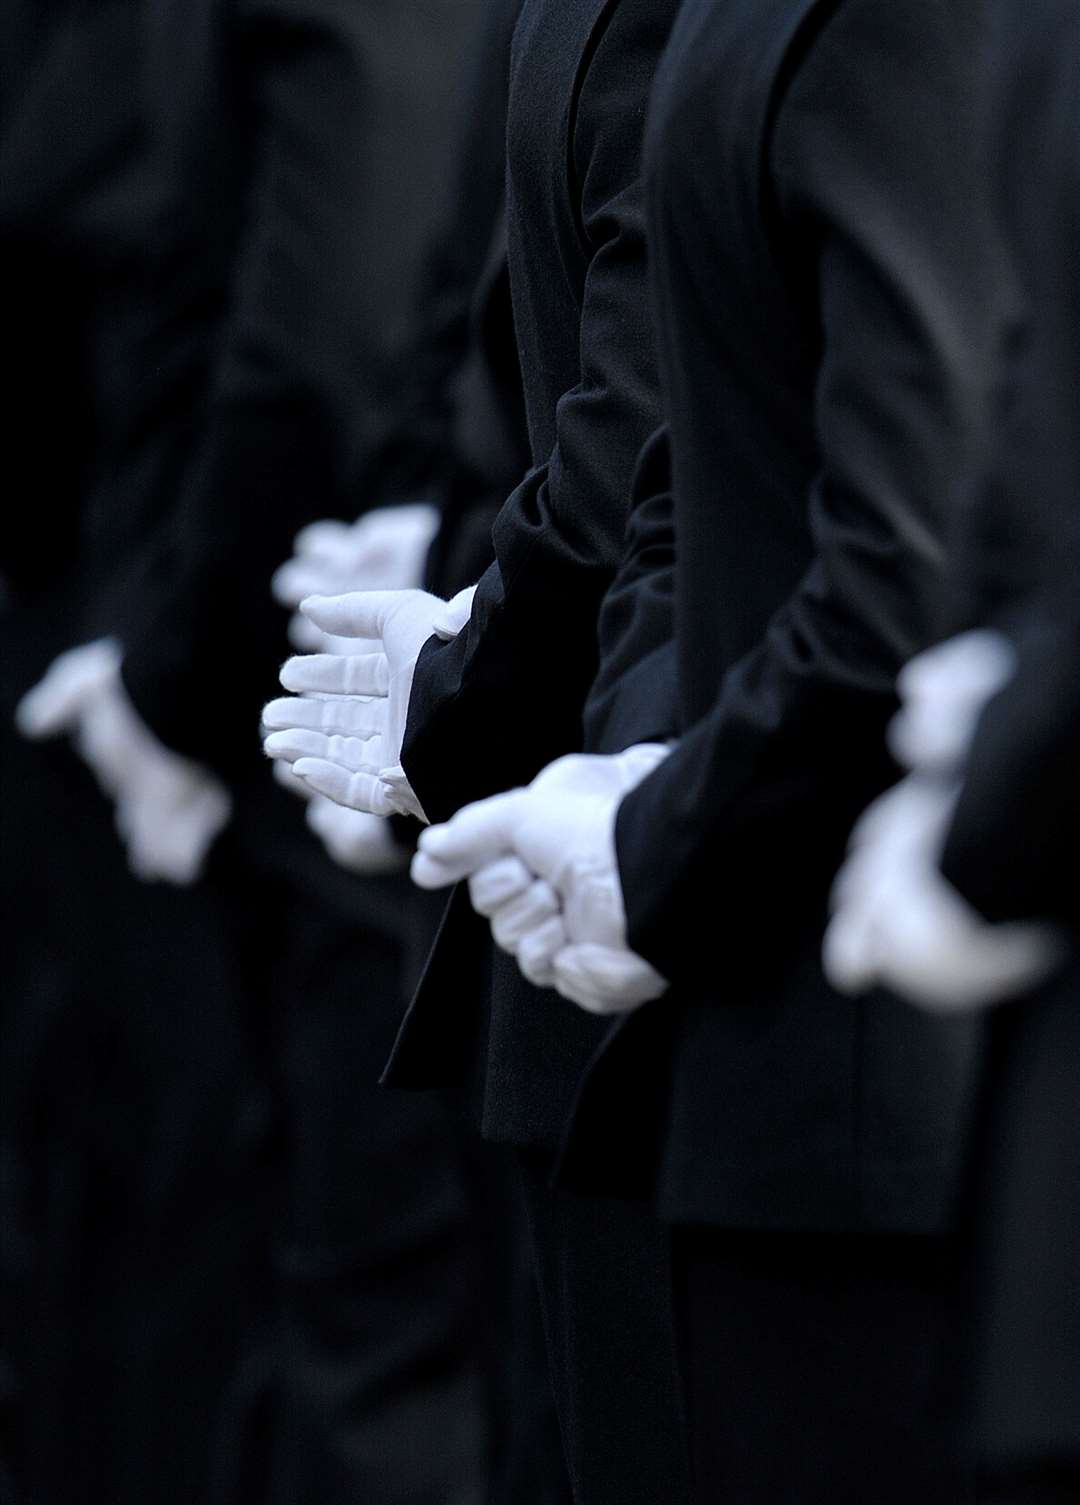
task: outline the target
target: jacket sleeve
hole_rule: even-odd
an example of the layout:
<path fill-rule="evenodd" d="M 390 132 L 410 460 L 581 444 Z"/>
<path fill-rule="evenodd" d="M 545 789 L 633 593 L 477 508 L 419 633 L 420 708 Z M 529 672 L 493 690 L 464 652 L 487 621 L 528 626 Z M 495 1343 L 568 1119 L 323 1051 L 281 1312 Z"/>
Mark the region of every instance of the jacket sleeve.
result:
<path fill-rule="evenodd" d="M 940 864 L 945 877 L 985 918 L 996 923 L 1049 919 L 1080 931 L 1080 907 L 1075 884 L 1075 854 L 1080 826 L 1080 695 L 1076 691 L 1080 658 L 1080 625 L 1074 600 L 1038 604 L 1018 636 L 1016 673 L 1004 690 L 991 701 L 981 716 Z"/>
<path fill-rule="evenodd" d="M 667 740 L 677 734 L 679 722 L 674 621 L 675 539 L 669 434 L 666 425 L 652 435 L 643 450 L 635 476 L 623 556 L 616 577 L 603 601 L 599 621 L 599 668 L 586 705 L 585 722 L 586 747 L 590 752 L 615 753 L 638 742 Z"/>
<path fill-rule="evenodd" d="M 634 458 L 659 421 L 658 381 L 649 315 L 640 150 L 641 111 L 626 102 L 643 98 L 656 56 L 656 37 L 641 37 L 636 48 L 620 46 L 619 27 L 613 22 L 586 66 L 572 147 L 581 193 L 580 225 L 588 257 L 579 333 L 579 381 L 558 400 L 554 449 L 525 478 L 502 507 L 492 529 L 495 561 L 480 580 L 470 624 L 453 644 L 427 644 L 417 668 L 403 753 L 404 767 L 431 820 L 445 819 L 467 802 L 530 780 L 552 758 L 581 747 L 583 706 L 597 667 L 597 614 L 622 552 Z"/>
<path fill-rule="evenodd" d="M 356 510 L 349 486 L 362 438 L 414 297 L 412 250 L 423 238 L 414 218 L 428 210 L 417 180 L 432 178 L 447 126 L 446 46 L 463 28 L 459 5 L 448 3 L 415 9 L 333 0 L 238 0 L 227 52 L 237 118 L 219 121 L 221 151 L 249 142 L 239 182 L 244 207 L 212 369 L 191 435 L 189 458 L 153 594 L 148 593 L 136 635 L 126 640 L 124 680 L 139 711 L 168 746 L 224 766 L 256 750 L 259 707 L 274 690 L 275 660 L 285 652 L 284 616 L 269 595 L 269 580 L 305 521 Z M 222 684 L 224 659 L 246 666 L 238 681 Z"/>
<path fill-rule="evenodd" d="M 814 406 L 820 469 L 807 501 L 814 554 L 801 582 L 775 613 L 763 640 L 725 673 L 714 706 L 656 772 L 623 802 L 616 827 L 631 944 L 667 977 L 693 977 L 715 959 L 719 925 L 734 943 L 767 943 L 777 918 L 823 920 L 829 883 L 856 814 L 893 776 L 883 742 L 899 667 L 931 636 L 947 521 L 979 462 L 990 351 L 995 348 L 995 281 L 970 42 L 950 9 L 908 2 L 887 7 L 847 0 L 799 63 L 776 114 L 768 168 L 778 214 L 778 254 L 803 277 L 820 321 L 822 346 Z"/>

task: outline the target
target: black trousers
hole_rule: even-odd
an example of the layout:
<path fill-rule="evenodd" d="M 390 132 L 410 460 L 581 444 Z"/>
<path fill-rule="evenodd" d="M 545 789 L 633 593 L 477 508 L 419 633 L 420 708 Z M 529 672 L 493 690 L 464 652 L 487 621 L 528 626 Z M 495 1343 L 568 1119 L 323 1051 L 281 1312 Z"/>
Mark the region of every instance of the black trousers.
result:
<path fill-rule="evenodd" d="M 945 1348 L 953 1330 L 954 1257 L 943 1240 L 895 1235 L 764 1233 L 661 1225 L 644 1205 L 549 1190 L 545 1156 L 521 1156 L 557 1405 L 576 1505 L 914 1505 L 963 1505 L 975 1499 L 973 1479 L 960 1458 L 958 1408 L 951 1402 Z"/>
<path fill-rule="evenodd" d="M 279 860 L 303 824 L 291 799 L 280 814 L 279 859 L 263 875 L 262 902 L 250 908 L 272 1018 L 264 1051 L 278 1109 L 283 1157 L 280 1213 L 273 1245 L 276 1324 L 261 1352 L 255 1349 L 231 1428 L 222 1430 L 224 1485 L 213 1505 L 356 1505 L 566 1505 L 567 1497 L 516 1170 L 507 1152 L 482 1144 L 468 1120 L 437 1094 L 386 1090 L 377 1083 L 406 1004 L 403 935 L 411 918 L 407 880 L 358 880 L 333 868 L 319 850 L 297 849 L 292 865 Z M 251 850 L 265 852 L 274 806 L 255 825 Z"/>
<path fill-rule="evenodd" d="M 670 1235 L 644 1204 L 581 1195 L 548 1186 L 549 1164 L 546 1155 L 520 1155 L 549 1359 L 564 1451 L 576 1505 L 690 1505 L 688 1462 L 676 1361 L 671 1292 Z"/>
<path fill-rule="evenodd" d="M 969 1255 L 963 1287 L 970 1295 L 969 1383 L 972 1394 L 973 1447 L 980 1466 L 992 1477 L 1009 1480 L 1028 1471 L 1075 1482 L 1080 1466 L 1080 1116 L 1077 1112 L 1077 1086 L 1080 1076 L 1080 971 L 1075 963 L 1034 996 L 996 1010 L 990 1020 L 991 1043 L 969 1206 Z"/>
<path fill-rule="evenodd" d="M 472 1505 L 483 1505 L 487 1443 L 471 1191 L 461 1131 L 430 1095 L 390 1093 L 378 1087 L 378 1073 L 403 1010 L 401 941 L 356 917 L 360 897 L 346 879 L 341 904 L 333 903 L 332 873 L 320 891 L 306 872 L 259 871 L 252 861 L 246 916 L 252 933 L 240 939 L 253 995 L 264 1006 L 259 1052 L 274 1120 L 276 1216 L 264 1249 L 265 1315 L 259 1329 L 252 1329 L 216 1444 L 212 1505 Z M 302 832 L 302 810 L 288 806 L 284 815 Z"/>
<path fill-rule="evenodd" d="M 957 1414 L 944 1390 L 944 1343 L 950 1326 L 951 1258 L 938 1240 L 891 1235 L 772 1233 L 682 1227 L 673 1233 L 673 1264 L 679 1353 L 685 1386 L 697 1505 L 954 1505 L 974 1499 L 972 1483 L 959 1463 Z"/>
<path fill-rule="evenodd" d="M 257 1301 L 251 1277 L 265 1244 L 270 1210 L 253 1076 L 217 877 L 190 891 L 140 884 L 127 873 L 108 807 L 67 747 L 32 749 L 40 765 L 15 787 L 27 813 L 10 809 L 2 821 L 4 849 L 29 885 L 22 900 L 4 907 L 2 1149 L 5 1170 L 4 1227 L 14 1246 L 4 1257 L 4 1338 L 14 1376 L 10 1455 L 18 1487 L 39 1505 L 126 1505 L 152 1496 L 161 1505 L 205 1499 L 222 1398 L 232 1381 Z M 39 833 L 21 829 L 36 815 Z"/>

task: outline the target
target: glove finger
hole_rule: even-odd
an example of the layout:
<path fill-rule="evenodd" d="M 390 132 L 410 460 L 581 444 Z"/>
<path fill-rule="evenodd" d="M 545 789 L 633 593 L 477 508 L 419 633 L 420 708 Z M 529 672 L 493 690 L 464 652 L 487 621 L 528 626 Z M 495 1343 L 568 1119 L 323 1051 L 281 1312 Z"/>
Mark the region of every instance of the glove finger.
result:
<path fill-rule="evenodd" d="M 272 776 L 278 784 L 292 794 L 306 801 L 310 801 L 313 797 L 310 789 L 304 782 L 296 777 L 289 762 L 279 759 L 272 763 Z"/>
<path fill-rule="evenodd" d="M 554 987 L 555 978 L 554 961 L 557 954 L 567 947 L 568 939 L 562 914 L 552 917 L 542 925 L 523 937 L 517 951 L 518 965 L 525 978 L 535 986 L 542 988 Z"/>
<path fill-rule="evenodd" d="M 461 881 L 461 876 L 456 869 L 444 867 L 419 850 L 414 855 L 410 865 L 410 876 L 416 886 L 426 891 L 433 891 L 454 886 Z"/>
<path fill-rule="evenodd" d="M 293 765 L 295 774 L 305 781 L 311 789 L 348 809 L 359 810 L 381 816 L 388 816 L 397 812 L 385 785 L 377 776 L 364 772 L 351 772 L 333 763 L 318 759 L 304 758 Z"/>
<path fill-rule="evenodd" d="M 659 997 L 667 990 L 668 984 L 649 964 L 633 952 L 590 943 L 583 943 L 570 946 L 559 952 L 554 961 L 555 985 L 558 991 L 590 1012 L 605 1015 L 629 1012 Z"/>
<path fill-rule="evenodd" d="M 521 860 L 513 855 L 507 855 L 485 866 L 474 873 L 469 880 L 470 896 L 473 907 L 478 913 L 486 917 L 492 916 L 498 908 L 527 891 L 534 880 L 534 876 Z"/>
<path fill-rule="evenodd" d="M 301 612 L 324 631 L 347 637 L 357 636 L 383 638 L 386 620 L 391 611 L 400 606 L 403 592 L 397 591 L 363 591 L 334 596 L 311 596 L 300 603 Z"/>
<path fill-rule="evenodd" d="M 305 818 L 308 826 L 319 838 L 324 838 L 333 827 L 335 820 L 342 808 L 322 795 L 312 793 L 308 785 L 304 785 L 309 797 Z"/>
<path fill-rule="evenodd" d="M 271 734 L 264 742 L 264 751 L 268 757 L 293 764 L 302 758 L 322 759 L 354 772 L 363 771 L 377 774 L 382 766 L 381 741 L 377 738 L 361 739 L 297 729 L 289 729 Z"/>
<path fill-rule="evenodd" d="M 271 594 L 280 605 L 296 608 L 302 600 L 313 595 L 334 593 L 341 577 L 329 561 L 323 563 L 301 558 L 294 558 L 287 561 L 276 570 L 271 578 Z"/>
<path fill-rule="evenodd" d="M 326 652 L 330 638 L 306 618 L 297 612 L 290 618 L 287 628 L 287 639 L 292 646 L 304 653 Z"/>
<path fill-rule="evenodd" d="M 418 848 L 442 868 L 457 873 L 457 879 L 462 879 L 512 850 L 512 837 L 527 791 L 516 790 L 475 803 L 458 812 L 448 823 L 430 828 L 421 835 Z"/>
<path fill-rule="evenodd" d="M 606 999 L 598 993 L 591 979 L 579 974 L 572 962 L 563 962 L 561 969 L 557 960 L 564 954 L 561 950 L 552 964 L 552 980 L 551 985 L 558 994 L 590 1014 L 604 1018 L 613 1012 Z"/>
<path fill-rule="evenodd" d="M 32 739 L 54 736 L 66 730 L 77 720 L 87 695 L 86 679 L 76 666 L 62 663 L 52 667 L 38 684 L 21 699 L 15 713 L 16 724 L 23 736 Z"/>
<path fill-rule="evenodd" d="M 324 519 L 308 525 L 299 531 L 294 540 L 294 555 L 306 559 L 337 563 L 352 547 L 355 525 L 334 519 Z"/>
<path fill-rule="evenodd" d="M 847 906 L 837 913 L 828 925 L 823 942 L 822 959 L 826 978 L 837 991 L 852 996 L 866 992 L 878 982 L 878 963 L 874 938 L 875 930 L 872 916 L 853 906 Z"/>
<path fill-rule="evenodd" d="M 113 639 L 105 638 L 66 651 L 55 659 L 41 680 L 20 700 L 15 713 L 16 724 L 23 735 L 29 738 L 48 737 L 68 729 L 100 692 L 114 680 L 120 670 L 121 650 Z"/>
<path fill-rule="evenodd" d="M 358 530 L 351 561 L 351 573 L 355 581 L 371 579 L 382 582 L 369 587 L 355 583 L 352 590 L 381 590 L 399 588 L 386 585 L 385 576 L 387 568 L 395 563 L 397 555 L 393 545 L 377 537 L 365 536 L 362 530 Z M 409 585 L 401 588 L 412 588 L 413 582 Z"/>
<path fill-rule="evenodd" d="M 433 632 L 444 641 L 450 641 L 458 636 L 470 619 L 477 586 L 473 585 L 459 592 L 448 602 L 440 617 L 433 624 Z"/>
<path fill-rule="evenodd" d="M 290 619 L 287 630 L 288 643 L 303 654 L 332 654 L 338 656 L 350 656 L 360 653 L 374 653 L 383 651 L 381 640 L 365 638 L 347 638 L 325 633 L 297 612 Z"/>
<path fill-rule="evenodd" d="M 380 652 L 372 654 L 337 655 L 315 654 L 290 658 L 281 669 L 279 679 L 283 687 L 293 692 L 355 696 L 386 697 L 389 687 L 389 665 L 386 655 Z"/>
<path fill-rule="evenodd" d="M 550 885 L 543 880 L 536 880 L 525 893 L 509 901 L 492 915 L 491 928 L 497 945 L 514 955 L 523 937 L 560 912 L 559 901 Z"/>
<path fill-rule="evenodd" d="M 263 710 L 263 725 L 269 731 L 303 729 L 362 738 L 371 738 L 379 735 L 385 730 L 386 718 L 385 702 L 377 701 L 367 702 L 352 698 L 323 699 L 290 697 L 271 701 Z"/>

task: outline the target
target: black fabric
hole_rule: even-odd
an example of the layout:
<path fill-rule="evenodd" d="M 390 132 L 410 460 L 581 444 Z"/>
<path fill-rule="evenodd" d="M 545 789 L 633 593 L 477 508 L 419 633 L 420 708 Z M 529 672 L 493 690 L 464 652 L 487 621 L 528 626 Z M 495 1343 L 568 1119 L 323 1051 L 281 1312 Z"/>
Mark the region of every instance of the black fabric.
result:
<path fill-rule="evenodd" d="M 646 150 L 654 306 L 670 435 L 680 745 L 621 805 L 616 835 L 631 944 L 673 982 L 672 994 L 624 1022 L 621 1058 L 639 1061 L 656 1012 L 677 1013 L 657 1194 L 671 1218 L 778 1228 L 931 1230 L 948 1215 L 976 1031 L 889 1006 L 839 999 L 825 984 L 819 956 L 830 884 L 856 814 L 895 776 L 883 747 L 897 669 L 933 632 L 947 521 L 977 475 L 991 417 L 990 383 L 1003 313 L 988 199 L 977 8 L 775 0 L 768 5 L 687 0 L 655 85 Z M 581 1096 L 582 1122 L 619 1124 L 635 1114 L 635 1080 L 599 1067 Z M 660 497 L 633 510 L 625 572 L 649 552 L 665 581 L 663 470 Z M 578 1152 L 601 1170 L 581 1140 L 568 1146 L 567 1173 L 580 1174 Z"/>
<path fill-rule="evenodd" d="M 636 454 L 659 422 L 657 375 L 648 313 L 640 151 L 646 99 L 675 6 L 668 3 L 526 0 L 514 39 L 508 131 L 508 209 L 511 288 L 534 468 L 502 507 L 494 527 L 495 563 L 481 580 L 470 624 L 453 644 L 426 646 L 417 668 L 402 759 L 426 812 L 437 821 L 471 799 L 531 778 L 549 759 L 582 746 L 582 704 L 596 665 L 596 616 L 620 557 Z M 502 953 L 492 955 L 491 1009 L 460 981 L 489 943 L 470 916 L 464 893 L 453 902 L 386 1075 L 393 1085 L 429 1085 L 450 1079 L 469 1083 L 485 1135 L 497 1141 L 554 1149 L 578 1079 L 605 1029 L 552 992 L 537 992 Z"/>
<path fill-rule="evenodd" d="M 1080 1498 L 1080 1470 L 1036 1469 L 998 1475 L 985 1475 L 980 1481 L 978 1497 L 981 1505 L 1074 1505 Z"/>
<path fill-rule="evenodd" d="M 970 1379 L 974 1449 L 979 1462 L 992 1472 L 1080 1466 L 1080 1214 L 1076 1192 L 1080 1179 L 1080 1134 L 1074 1109 L 1080 1046 L 1080 1016 L 1077 1009 L 1078 972 L 1075 965 L 1036 996 L 1002 1008 L 993 1016 L 990 1059 L 983 1099 L 985 1112 L 970 1203 L 972 1218 L 967 1310 L 971 1321 Z"/>
<path fill-rule="evenodd" d="M 262 1296 L 258 1276 L 268 1232 L 272 1183 L 266 1173 L 266 1095 L 253 1065 L 235 953 L 224 917 L 229 853 L 223 849 L 211 879 L 183 895 L 137 883 L 126 871 L 106 803 L 67 749 L 13 748 L 3 774 L 19 798 L 3 802 L 1 839 L 18 875 L 5 866 L 4 1082 L 5 1245 L 16 1277 L 4 1323 L 17 1383 L 11 1454 L 20 1488 L 42 1505 L 144 1500 L 148 1474 L 163 1502 L 211 1497 L 211 1462 L 226 1394 Z"/>
<path fill-rule="evenodd" d="M 939 1367 L 946 1333 L 951 1270 L 939 1240 L 900 1236 L 759 1234 L 686 1227 L 674 1230 L 672 1256 L 680 1360 L 685 1381 L 696 1505 L 908 1505 L 915 1500 L 957 1505 L 975 1501 L 973 1478 L 959 1460 L 956 1408 L 941 1387 Z"/>
<path fill-rule="evenodd" d="M 463 1133 L 437 1101 L 425 1096 L 386 1095 L 376 1085 L 376 1068 L 392 1040 L 402 985 L 400 947 L 366 932 L 298 887 L 263 895 L 261 924 L 273 921 L 274 943 L 261 949 L 275 1016 L 272 1046 L 286 1155 L 284 1196 L 274 1258 L 278 1308 L 282 1315 L 269 1498 L 287 1505 L 365 1500 L 438 1505 L 481 1501 L 488 1440 L 481 1368 L 481 1254 L 472 1225 L 475 1192 Z"/>
<path fill-rule="evenodd" d="M 482 580 L 469 626 L 453 643 L 426 648 L 415 678 L 403 761 L 431 818 L 442 818 L 469 800 L 530 777 L 552 757 L 580 745 L 582 703 L 595 667 L 595 614 L 621 552 L 632 470 L 638 450 L 658 419 L 655 359 L 645 301 L 645 255 L 640 176 L 640 144 L 644 102 L 674 8 L 584 0 L 569 6 L 534 0 L 524 5 L 514 41 L 508 128 L 508 214 L 511 287 L 534 469 L 500 511 L 494 534 L 496 562 Z M 549 664 L 559 664 L 558 679 L 538 716 L 535 684 L 550 681 Z M 470 735 L 464 742 L 451 732 L 468 715 Z"/>
<path fill-rule="evenodd" d="M 238 817 L 196 891 L 141 887 L 127 874 L 108 808 L 68 748 L 4 747 L 5 947 L 3 989 L 3 1339 L 15 1361 L 2 1378 L 3 1433 L 27 1496 L 43 1504 L 141 1499 L 225 1502 L 273 1498 L 478 1500 L 483 1485 L 488 1411 L 501 1412 L 496 1471 L 527 1479 L 539 1502 L 558 1498 L 562 1477 L 542 1387 L 519 1435 L 504 1415 L 507 1328 L 482 1309 L 507 1252 L 474 1246 L 479 1199 L 456 1128 L 430 1102 L 389 1100 L 374 1084 L 401 1012 L 399 936 L 408 916 L 406 883 L 363 882 L 333 867 L 258 755 L 256 688 L 229 754 Z M 47 68 L 28 74 L 25 112 L 2 142 L 5 299 L 20 305 L 12 354 L 23 374 L 19 429 L 39 485 L 5 536 L 2 567 L 18 609 L 1 622 L 5 717 L 56 652 L 105 629 L 126 637 L 130 683 L 148 720 L 201 757 L 237 684 L 216 674 L 223 648 L 272 669 L 284 651 L 283 615 L 268 604 L 267 580 L 301 522 L 347 504 L 338 490 L 392 347 L 404 337 L 408 297 L 446 141 L 455 48 L 467 52 L 469 5 L 394 12 L 336 4 L 111 5 L 94 2 L 57 29 Z M 541 1374 L 536 1341 L 517 1343 L 515 1376 L 523 1386 Z M 374 333 L 351 301 L 358 287 L 382 321 Z M 71 554 L 81 568 L 78 593 L 59 574 Z M 282 873 L 298 888 L 281 914 Z M 175 554 L 161 539 L 171 505 Z"/>
<path fill-rule="evenodd" d="M 5 440 L 16 487 L 0 541 L 0 572 L 8 602 L 30 601 L 47 589 L 60 601 L 77 553 L 84 494 L 99 461 L 98 413 L 92 400 L 97 309 L 116 282 L 131 276 L 137 251 L 132 229 L 148 191 L 144 145 L 136 99 L 130 87 L 109 88 L 105 80 L 132 81 L 137 53 L 136 17 L 124 0 L 88 5 L 72 0 L 54 0 L 41 6 L 18 3 L 5 9 L 2 24 L 4 68 L 11 67 L 13 81 L 0 97 L 0 281 L 10 391 L 5 408 Z"/>
<path fill-rule="evenodd" d="M 167 746 L 235 772 L 256 757 L 259 709 L 275 690 L 275 670 L 285 648 L 282 615 L 266 586 L 305 521 L 356 512 L 351 485 L 395 356 L 410 336 L 419 275 L 452 151 L 463 67 L 481 11 L 479 3 L 409 7 L 357 6 L 334 0 L 206 0 L 194 13 L 187 3 L 149 6 L 146 60 L 150 126 L 167 188 L 144 305 L 154 337 L 170 335 L 170 365 L 155 372 L 159 421 L 183 408 L 185 389 L 197 375 L 198 400 L 190 407 L 169 539 L 158 542 L 134 610 L 123 614 L 124 680 L 138 709 Z M 249 668 L 241 685 L 221 673 L 222 644 Z"/>
<path fill-rule="evenodd" d="M 959 626 L 995 624 L 1011 634 L 1018 645 L 1018 672 L 981 718 L 943 860 L 944 873 L 978 909 L 994 920 L 1053 915 L 1075 929 L 1078 916 L 1070 856 L 1080 816 L 1074 771 L 1080 721 L 1075 669 L 1080 633 L 1075 584 L 1080 547 L 1076 498 L 1080 464 L 1080 413 L 1075 396 L 1080 372 L 1080 299 L 1077 292 L 1077 192 L 1080 173 L 1080 83 L 1064 61 L 1078 41 L 1074 8 L 1048 0 L 1031 29 L 1006 6 L 993 8 L 999 100 L 995 121 L 1002 225 L 1019 289 L 1020 314 L 1011 348 L 1004 413 L 991 481 L 957 536 L 958 576 L 965 614 Z M 1041 163 L 1037 181 L 1029 168 L 1034 159 Z"/>
<path fill-rule="evenodd" d="M 455 156 L 454 182 L 445 222 L 424 265 L 419 302 L 423 314 L 415 338 L 396 362 L 385 413 L 360 462 L 355 488 L 369 506 L 372 498 L 413 500 L 422 494 L 443 499 L 447 488 L 476 460 L 470 485 L 482 488 L 509 468 L 508 491 L 523 467 L 524 425 L 512 321 L 505 284 L 505 231 L 500 210 L 504 200 L 506 122 L 510 44 L 522 0 L 485 0 L 482 26 L 468 73 L 465 130 Z"/>
<path fill-rule="evenodd" d="M 996 6 L 990 38 L 999 91 L 996 119 L 1002 226 L 1020 292 L 1018 330 L 1011 344 L 1004 417 L 991 481 L 956 539 L 964 626 L 989 624 L 1009 631 L 1018 647 L 1017 673 L 981 716 L 942 864 L 945 877 L 992 920 L 1052 916 L 1076 927 L 1071 849 L 1077 814 L 1074 772 L 1077 735 L 1076 485 L 1080 472 L 1080 425 L 1076 399 L 1078 303 L 1075 276 L 1076 188 L 1080 143 L 1080 90 L 1070 60 L 1080 38 L 1075 7 L 1049 0 L 1034 13 Z M 974 1453 L 989 1475 L 991 1500 L 1080 1499 L 1080 1309 L 1078 1305 L 1076 1187 L 1079 1147 L 1074 1110 L 1077 1072 L 1077 972 L 1075 961 L 1045 988 L 992 1014 L 990 1068 L 983 1100 L 985 1117 L 970 1205 L 971 1367 Z"/>
<path fill-rule="evenodd" d="M 260 1093 L 247 1047 L 246 1024 L 222 902 L 223 866 L 196 892 L 181 895 L 137 884 L 126 871 L 108 806 L 66 747 L 31 747 L 14 736 L 14 706 L 59 652 L 80 640 L 84 579 L 77 577 L 87 492 L 109 446 L 112 385 L 96 388 L 99 315 L 134 272 L 150 191 L 135 83 L 138 11 L 124 2 L 4 8 L 2 50 L 17 79 L 0 104 L 0 228 L 7 348 L 14 381 L 5 429 L 6 455 L 20 484 L 5 517 L 0 615 L 0 844 L 4 853 L 0 994 L 3 1332 L 3 1450 L 19 1495 L 45 1505 L 145 1499 L 148 1477 L 161 1501 L 208 1498 L 211 1446 L 254 1296 L 248 1279 L 265 1239 Z M 19 14 L 32 25 L 7 50 Z"/>
<path fill-rule="evenodd" d="M 652 435 L 641 454 L 631 496 L 631 525 L 618 574 L 604 600 L 599 622 L 600 667 L 588 698 L 585 715 L 586 749 L 595 752 L 615 751 L 642 742 L 667 740 L 679 729 L 678 682 L 674 636 L 675 539 L 672 524 L 670 436 L 666 425 Z"/>
<path fill-rule="evenodd" d="M 505 497 L 528 467 L 528 448 L 520 367 L 515 337 L 507 260 L 505 210 L 501 207 L 473 302 L 470 339 L 463 359 L 453 376 L 451 440 L 442 458 L 439 529 L 426 561 L 424 587 L 448 598 L 480 579 L 493 560 L 492 527 Z"/>
<path fill-rule="evenodd" d="M 688 1505 L 690 1497 L 683 1411 L 675 1354 L 670 1235 L 645 1204 L 576 1195 L 563 1189 L 550 1190 L 550 1160 L 542 1154 L 526 1153 L 520 1159 L 556 1401 L 575 1505 Z"/>

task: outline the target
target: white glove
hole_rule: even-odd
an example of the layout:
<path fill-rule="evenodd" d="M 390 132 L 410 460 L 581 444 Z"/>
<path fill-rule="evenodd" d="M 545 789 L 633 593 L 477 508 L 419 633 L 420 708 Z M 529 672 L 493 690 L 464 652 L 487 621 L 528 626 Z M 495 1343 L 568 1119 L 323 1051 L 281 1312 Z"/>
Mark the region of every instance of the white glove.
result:
<path fill-rule="evenodd" d="M 850 854 L 836 881 L 833 897 L 834 916 L 826 934 L 824 952 L 825 973 L 838 990 L 854 995 L 874 985 L 885 985 L 909 1001 L 934 1012 L 953 1013 L 987 1007 L 1034 988 L 1062 962 L 1066 953 L 1064 937 L 1051 927 L 1029 923 L 993 925 L 985 921 L 942 876 L 938 863 L 956 799 L 957 787 L 914 774 L 870 806 L 854 830 Z"/>
<path fill-rule="evenodd" d="M 888 730 L 889 747 L 897 761 L 910 770 L 948 772 L 956 770 L 967 757 L 978 720 L 987 702 L 1006 685 L 1015 670 L 1015 651 L 1006 637 L 988 629 L 966 632 L 912 658 L 902 670 L 896 682 L 903 706 Z"/>
<path fill-rule="evenodd" d="M 408 866 L 408 856 L 395 838 L 386 820 L 367 813 L 344 808 L 324 797 L 316 795 L 308 804 L 306 816 L 308 826 L 321 840 L 329 855 L 341 866 L 355 873 L 368 876 L 383 876 L 402 871 Z"/>
<path fill-rule="evenodd" d="M 272 591 L 280 604 L 295 609 L 288 628 L 290 641 L 301 651 L 328 652 L 354 652 L 318 629 L 307 617 L 295 610 L 308 596 L 335 596 L 355 591 L 408 589 L 421 584 L 427 552 L 440 524 L 437 508 L 424 503 L 378 508 L 351 525 L 329 519 L 303 528 L 294 541 L 294 556 L 278 569 L 272 580 Z"/>
<path fill-rule="evenodd" d="M 59 655 L 39 684 L 25 696 L 16 711 L 17 726 L 32 740 L 68 733 L 105 794 L 116 803 L 115 820 L 133 872 L 144 881 L 163 880 L 183 887 L 197 881 L 210 847 L 231 816 L 231 799 L 219 781 L 205 768 L 166 749 L 143 722 L 129 700 L 120 677 L 121 650 L 112 640 L 101 640 Z"/>
<path fill-rule="evenodd" d="M 363 592 L 334 598 L 315 597 L 303 602 L 300 610 L 319 628 L 345 638 L 378 638 L 381 649 L 373 653 L 321 654 L 289 659 L 281 671 L 281 684 L 298 695 L 271 701 L 263 711 L 263 723 L 270 731 L 263 745 L 268 756 L 288 761 L 313 790 L 350 809 L 381 816 L 397 813 L 426 818 L 399 764 L 415 668 L 422 648 L 434 634 L 447 642 L 458 635 L 469 618 L 475 586 L 448 602 L 420 590 Z"/>
<path fill-rule="evenodd" d="M 276 759 L 272 764 L 274 778 L 281 786 L 307 803 L 306 820 L 308 827 L 322 842 L 328 854 L 336 863 L 357 874 L 376 877 L 402 871 L 408 866 L 408 855 L 397 841 L 385 819 L 362 812 L 347 809 L 314 792 L 306 782 L 295 775 L 290 764 Z"/>
<path fill-rule="evenodd" d="M 615 849 L 615 820 L 620 800 L 658 765 L 670 750 L 660 745 L 643 745 L 610 757 L 574 755 L 558 759 L 527 787 L 468 806 L 445 825 L 424 832 L 411 870 L 415 881 L 423 888 L 440 888 L 469 877 L 473 904 L 491 919 L 495 942 L 516 955 L 526 977 L 541 985 L 550 985 L 592 1014 L 624 1013 L 665 993 L 668 983 L 627 945 L 625 912 Z"/>

